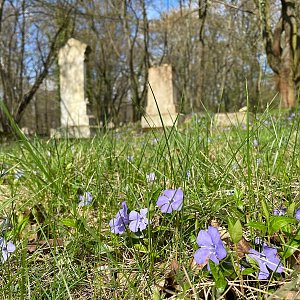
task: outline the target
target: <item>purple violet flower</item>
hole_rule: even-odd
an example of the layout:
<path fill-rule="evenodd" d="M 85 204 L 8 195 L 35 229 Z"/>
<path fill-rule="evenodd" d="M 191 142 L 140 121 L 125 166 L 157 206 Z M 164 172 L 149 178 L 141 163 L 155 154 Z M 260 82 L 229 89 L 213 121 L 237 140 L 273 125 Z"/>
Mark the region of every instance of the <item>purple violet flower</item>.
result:
<path fill-rule="evenodd" d="M 225 258 L 227 254 L 220 236 L 218 229 L 214 227 L 209 226 L 207 230 L 200 230 L 196 241 L 200 248 L 194 253 L 194 258 L 197 264 L 204 264 L 208 263 L 209 259 L 213 261 L 214 263 L 219 264 L 219 260 Z M 208 270 L 210 270 L 209 264 L 207 264 Z"/>
<path fill-rule="evenodd" d="M 183 192 L 180 188 L 178 189 L 172 189 L 166 190 L 164 191 L 162 196 L 159 196 L 158 201 L 157 199 L 156 205 L 161 208 L 161 212 L 164 213 L 170 213 L 174 210 L 180 211 L 182 209 L 183 201 Z"/>
<path fill-rule="evenodd" d="M 1 260 L 3 264 L 6 261 L 10 255 L 10 253 L 14 252 L 16 248 L 14 244 L 10 241 L 7 242 L 3 239 L 5 238 L 0 237 L 0 241 L 1 257 L 2 255 Z"/>
<path fill-rule="evenodd" d="M 78 205 L 79 207 L 83 207 L 91 204 L 93 199 L 93 197 L 92 197 L 90 192 L 86 192 L 86 193 L 83 194 L 85 195 L 79 195 L 79 199 L 80 201 Z"/>
<path fill-rule="evenodd" d="M 300 220 L 300 206 L 295 212 L 295 217 L 299 222 Z"/>
<path fill-rule="evenodd" d="M 280 206 L 274 209 L 273 211 L 273 215 L 278 216 L 282 216 L 286 214 L 287 208 L 286 208 L 281 205 Z"/>
<path fill-rule="evenodd" d="M 291 120 L 296 116 L 295 113 L 293 113 L 289 116 L 288 117 L 288 118 L 286 119 Z"/>
<path fill-rule="evenodd" d="M 124 202 L 126 201 L 122 202 L 122 207 L 118 212 L 116 215 L 116 217 L 110 220 L 109 224 L 111 229 L 111 232 L 117 234 L 123 234 L 126 230 L 125 224 L 126 226 L 129 222 L 128 208 L 126 202 Z"/>
<path fill-rule="evenodd" d="M 152 173 L 146 174 L 146 178 L 147 182 L 153 182 L 156 178 L 156 177 L 155 173 L 151 172 Z"/>
<path fill-rule="evenodd" d="M 128 161 L 131 162 L 135 159 L 134 158 L 132 155 L 129 155 L 127 158 Z"/>
<path fill-rule="evenodd" d="M 122 208 L 120 209 L 116 215 L 116 218 L 122 219 L 122 220 L 124 224 L 128 224 L 129 222 L 128 207 L 125 201 L 124 200 L 121 204 Z"/>
<path fill-rule="evenodd" d="M 270 269 L 275 272 L 279 273 L 283 272 L 283 266 L 278 256 L 277 255 L 277 249 L 270 247 L 265 244 L 264 243 L 263 248 L 263 249 L 261 253 L 251 248 L 250 248 L 248 256 L 253 259 L 258 263 L 259 269 L 258 279 L 261 280 L 266 279 L 268 278 L 270 273 L 269 270 Z"/>
<path fill-rule="evenodd" d="M 254 147 L 258 147 L 259 144 L 257 140 L 255 138 L 253 141 L 253 145 Z"/>
<path fill-rule="evenodd" d="M 111 232 L 117 234 L 123 234 L 126 230 L 125 224 L 122 220 L 121 218 L 114 218 L 110 220 L 109 225 L 111 229 Z"/>
<path fill-rule="evenodd" d="M 189 181 L 191 176 L 191 172 L 188 170 L 187 169 L 186 174 L 187 181 Z"/>
<path fill-rule="evenodd" d="M 14 174 L 14 178 L 17 180 L 19 180 L 23 175 L 24 177 L 24 172 L 17 169 L 16 169 Z"/>
<path fill-rule="evenodd" d="M 262 163 L 262 159 L 261 158 L 257 158 L 256 161 L 256 165 L 258 166 Z"/>
<path fill-rule="evenodd" d="M 143 231 L 147 226 L 149 222 L 148 218 L 147 217 L 148 209 L 146 208 L 142 209 L 141 209 L 139 214 L 137 211 L 131 211 L 129 215 L 130 224 L 129 225 L 129 229 L 133 232 L 137 232 L 138 230 Z"/>

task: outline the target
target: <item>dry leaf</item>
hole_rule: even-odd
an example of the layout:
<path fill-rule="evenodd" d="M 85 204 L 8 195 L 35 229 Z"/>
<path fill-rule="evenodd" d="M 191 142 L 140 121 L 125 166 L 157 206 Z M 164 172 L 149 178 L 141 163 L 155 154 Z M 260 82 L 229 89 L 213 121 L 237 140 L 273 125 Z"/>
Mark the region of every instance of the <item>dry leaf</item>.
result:
<path fill-rule="evenodd" d="M 250 248 L 251 248 L 248 242 L 244 237 L 237 243 L 237 253 L 239 257 L 244 257 L 245 254 L 249 253 Z"/>
<path fill-rule="evenodd" d="M 299 276 L 296 278 L 291 282 L 285 284 L 279 289 L 271 296 L 267 299 L 270 300 L 277 300 L 281 299 L 290 300 L 300 300 L 300 276 Z"/>
<path fill-rule="evenodd" d="M 57 247 L 62 248 L 64 247 L 64 240 L 60 238 L 56 239 L 42 240 L 41 241 L 30 243 L 28 244 L 27 249 L 28 252 L 31 253 L 35 252 L 38 248 L 40 248 L 44 251 L 42 252 L 50 252 L 50 248 L 53 248 Z"/>
<path fill-rule="evenodd" d="M 160 292 L 165 292 L 165 297 L 166 299 L 171 297 L 174 295 L 176 295 L 176 291 L 180 291 L 180 287 L 178 284 L 176 280 L 176 276 L 179 269 L 179 265 L 176 259 L 173 259 L 169 267 L 166 268 L 164 272 L 164 279 L 154 285 L 160 290 Z"/>

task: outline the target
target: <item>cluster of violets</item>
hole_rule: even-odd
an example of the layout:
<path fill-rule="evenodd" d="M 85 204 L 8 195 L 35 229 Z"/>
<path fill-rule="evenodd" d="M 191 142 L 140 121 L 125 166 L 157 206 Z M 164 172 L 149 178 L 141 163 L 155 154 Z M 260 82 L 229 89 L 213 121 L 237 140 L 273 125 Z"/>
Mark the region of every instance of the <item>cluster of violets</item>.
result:
<path fill-rule="evenodd" d="M 210 269 L 209 260 L 212 260 L 214 263 L 219 264 L 219 261 L 225 258 L 227 255 L 226 251 L 217 228 L 209 226 L 207 230 L 200 230 L 196 241 L 200 248 L 195 252 L 194 257 L 197 264 L 207 264 L 207 268 Z M 263 251 L 259 252 L 252 248 L 250 248 L 247 254 L 249 258 L 257 262 L 259 268 L 258 275 L 259 280 L 267 279 L 270 274 L 269 269 L 277 273 L 283 273 L 283 265 L 277 255 L 277 249 L 269 246 L 267 243 L 257 240 L 255 244 L 259 244 L 262 246 L 262 250 Z M 273 215 L 278 216 L 282 216 L 286 214 L 287 208 L 280 206 L 274 209 Z M 300 222 L 300 206 L 295 213 L 295 218 Z"/>
<path fill-rule="evenodd" d="M 115 218 L 111 219 L 109 223 L 110 227 L 112 233 L 119 234 L 123 234 L 126 230 L 128 225 L 129 230 L 133 232 L 143 231 L 147 226 L 150 222 L 147 216 L 148 212 L 148 208 L 144 208 L 140 209 L 140 212 L 134 210 L 128 213 L 128 207 L 125 201 L 122 203 L 122 207 L 116 214 Z M 180 189 L 168 189 L 163 192 L 163 195 L 159 196 L 156 205 L 161 208 L 161 213 L 172 213 L 173 210 L 180 211 L 182 207 L 183 203 L 183 191 Z"/>
<path fill-rule="evenodd" d="M 142 231 L 146 228 L 149 222 L 148 218 L 147 217 L 148 209 L 146 208 L 141 209 L 140 212 L 135 211 L 131 211 L 128 215 L 128 207 L 125 201 L 123 202 L 122 203 L 122 208 L 117 212 L 116 217 L 111 220 L 110 220 L 109 224 L 112 232 L 116 234 L 122 234 L 126 231 L 126 227 L 129 223 L 129 229 L 133 232 L 137 232 L 138 230 Z"/>
<path fill-rule="evenodd" d="M 227 258 L 227 252 L 221 239 L 219 231 L 216 227 L 209 226 L 207 230 L 200 230 L 197 237 L 196 241 L 199 247 L 194 254 L 195 262 L 200 265 L 206 265 L 209 271 L 210 269 L 209 260 L 213 261 L 215 264 L 219 264 L 221 260 Z M 125 233 L 128 227 L 130 231 L 134 232 L 143 231 L 150 222 L 147 216 L 148 210 L 147 208 L 143 208 L 138 212 L 134 210 L 128 213 L 128 207 L 125 201 L 124 201 L 121 208 L 113 219 L 110 220 L 109 224 L 112 233 L 119 234 Z M 277 273 L 283 273 L 283 265 L 277 255 L 277 249 L 261 241 L 257 241 L 261 246 L 261 253 L 251 247 L 246 254 L 246 261 L 255 261 L 258 266 L 258 279 L 263 280 L 268 278 L 270 274 L 270 270 Z M 156 205 L 160 208 L 162 213 L 171 213 L 174 211 L 181 211 L 183 204 L 183 191 L 180 189 L 169 189 L 164 191 L 162 195 L 157 198 Z M 280 216 L 285 214 L 286 208 L 280 207 L 274 210 L 274 215 Z M 300 221 L 300 208 L 298 208 L 294 216 Z M 241 271 L 245 268 L 241 265 Z"/>
<path fill-rule="evenodd" d="M 200 248 L 195 252 L 194 257 L 197 264 L 207 264 L 208 270 L 210 267 L 208 261 L 211 260 L 218 265 L 220 260 L 224 259 L 227 255 L 226 251 L 217 228 L 209 226 L 207 230 L 200 230 L 196 241 Z M 249 258 L 257 262 L 259 268 L 258 275 L 259 280 L 267 279 L 270 274 L 269 270 L 279 273 L 283 273 L 283 266 L 277 254 L 277 249 L 269 246 L 267 243 L 257 240 L 257 244 L 262 244 L 262 250 L 263 251 L 259 252 L 252 248 L 250 248 L 247 254 Z M 273 215 L 278 216 L 282 216 L 286 214 L 287 208 L 280 206 L 274 209 Z M 295 213 L 295 218 L 300 222 L 300 206 Z"/>
<path fill-rule="evenodd" d="M 209 260 L 213 261 L 215 264 L 219 264 L 220 260 L 226 258 L 227 252 L 224 246 L 217 228 L 209 226 L 207 230 L 200 230 L 196 239 L 199 249 L 195 252 L 194 257 L 197 264 L 203 265 L 207 265 L 208 270 L 210 270 Z M 150 222 L 147 216 L 148 212 L 148 208 L 142 208 L 139 212 L 134 210 L 128 213 L 128 206 L 124 200 L 121 208 L 117 213 L 115 217 L 109 221 L 111 232 L 117 234 L 122 234 L 126 232 L 127 226 L 131 232 L 136 232 L 145 230 Z M 269 270 L 279 273 L 283 272 L 283 266 L 278 257 L 276 248 L 269 247 L 267 243 L 259 242 L 262 246 L 262 250 L 260 253 L 254 249 L 250 248 L 248 252 L 248 257 L 257 262 L 259 268 L 258 275 L 258 280 L 267 279 L 270 273 Z M 168 189 L 164 191 L 162 195 L 157 198 L 156 205 L 160 208 L 162 213 L 169 213 L 182 210 L 184 194 L 180 188 L 178 189 Z M 6 261 L 10 255 L 16 248 L 14 244 L 10 241 L 6 242 L 4 238 L 0 237 L 1 258 L 2 264 Z M 89 191 L 79 196 L 79 202 L 78 206 L 81 207 L 91 204 L 93 199 Z M 285 215 L 287 208 L 280 206 L 274 210 L 272 214 L 279 216 Z M 295 211 L 295 218 L 300 221 L 300 207 Z M 153 173 L 150 177 L 154 180 L 156 175 Z"/>
<path fill-rule="evenodd" d="M 207 264 L 208 271 L 210 269 L 209 260 L 213 261 L 215 264 L 219 264 L 219 261 L 226 258 L 227 254 L 226 250 L 221 239 L 218 229 L 214 227 L 209 226 L 207 230 L 200 230 L 196 240 L 199 248 L 195 253 L 194 258 L 197 264 L 203 265 Z M 247 255 L 258 264 L 259 269 L 258 274 L 258 279 L 260 280 L 267 279 L 270 274 L 269 269 L 275 272 L 279 273 L 283 272 L 283 266 L 277 254 L 277 249 L 272 247 L 268 247 L 267 243 L 263 243 L 262 249 L 261 253 L 252 248 L 250 248 Z M 243 269 L 242 265 L 240 269 Z"/>

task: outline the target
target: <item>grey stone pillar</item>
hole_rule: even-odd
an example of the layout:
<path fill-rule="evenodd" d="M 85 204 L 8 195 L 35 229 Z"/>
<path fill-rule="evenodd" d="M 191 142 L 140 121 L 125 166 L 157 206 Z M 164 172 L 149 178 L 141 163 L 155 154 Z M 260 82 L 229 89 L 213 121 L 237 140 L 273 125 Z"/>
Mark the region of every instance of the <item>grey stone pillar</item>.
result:
<path fill-rule="evenodd" d="M 60 49 L 58 57 L 58 62 L 60 69 L 60 86 L 61 108 L 61 125 L 68 135 L 72 137 L 85 138 L 91 137 L 94 134 L 96 125 L 95 119 L 90 110 L 90 104 L 86 96 L 85 90 L 86 80 L 86 60 L 89 53 L 90 49 L 87 45 L 73 38 L 68 40 L 65 46 Z"/>

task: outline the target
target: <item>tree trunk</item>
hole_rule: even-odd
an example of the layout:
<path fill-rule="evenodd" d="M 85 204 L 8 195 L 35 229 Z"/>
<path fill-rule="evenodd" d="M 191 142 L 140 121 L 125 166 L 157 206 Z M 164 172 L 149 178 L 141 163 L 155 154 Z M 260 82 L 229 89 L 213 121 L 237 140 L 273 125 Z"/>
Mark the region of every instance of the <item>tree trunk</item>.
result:
<path fill-rule="evenodd" d="M 281 106 L 285 108 L 291 108 L 295 107 L 296 103 L 296 85 L 293 79 L 292 73 L 290 69 L 291 68 L 286 68 L 282 67 L 279 72 L 277 76 L 277 88 L 280 94 L 281 98 Z"/>
<path fill-rule="evenodd" d="M 299 87 L 300 79 L 300 36 L 296 18 L 296 0 L 281 0 L 281 16 L 275 28 L 273 33 L 271 29 L 270 12 L 270 1 L 268 0 L 256 2 L 259 8 L 261 18 L 262 32 L 269 66 L 270 66 L 276 75 L 277 84 L 277 88 L 281 96 L 281 105 L 286 108 L 293 108 L 296 104 L 297 88 Z"/>
<path fill-rule="evenodd" d="M 205 72 L 201 71 L 205 69 L 205 43 L 204 30 L 208 9 L 208 1 L 206 0 L 198 0 L 198 9 L 199 29 L 199 49 L 200 71 L 201 69 L 199 76 L 199 89 L 197 95 L 197 99 L 194 103 L 193 107 L 195 111 L 198 111 L 203 110 L 203 103 L 208 108 L 209 103 L 204 103 L 204 101 L 203 96 L 205 87 L 204 80 L 204 73 Z"/>

